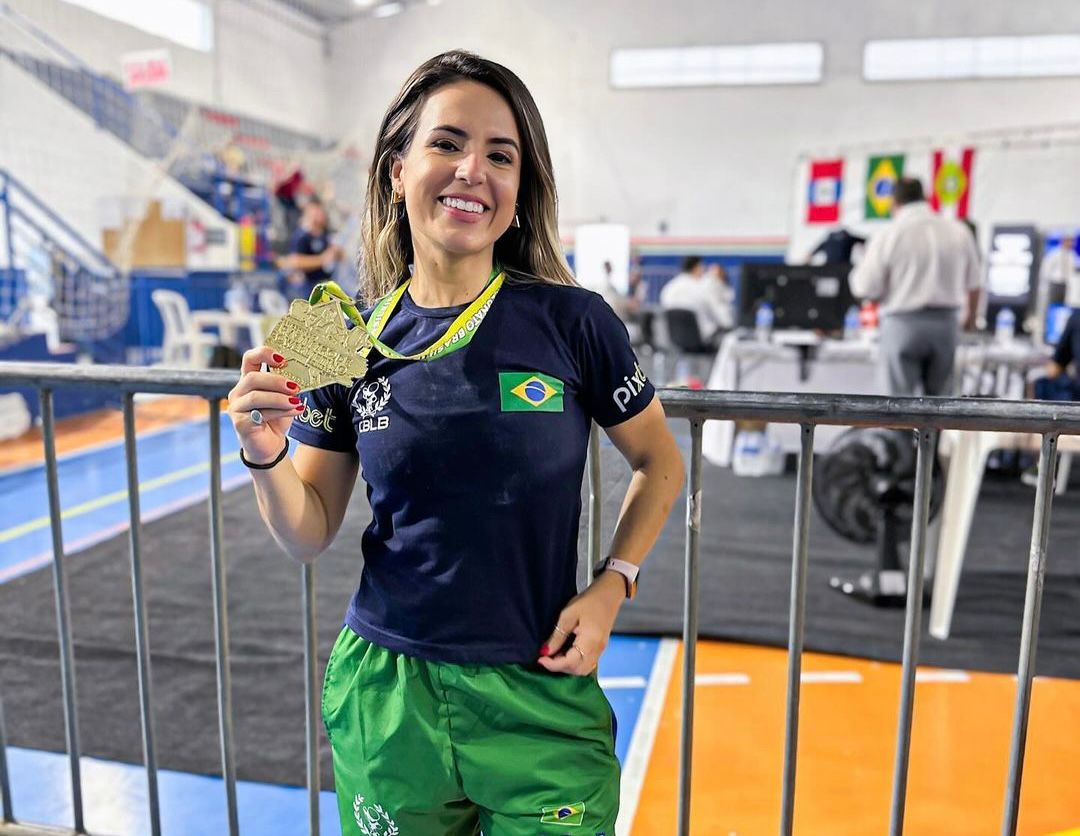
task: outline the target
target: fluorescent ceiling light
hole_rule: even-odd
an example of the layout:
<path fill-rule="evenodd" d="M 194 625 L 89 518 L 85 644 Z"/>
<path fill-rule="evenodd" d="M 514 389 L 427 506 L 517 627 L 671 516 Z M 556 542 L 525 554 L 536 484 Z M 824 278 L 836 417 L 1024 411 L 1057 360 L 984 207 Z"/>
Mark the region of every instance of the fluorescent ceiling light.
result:
<path fill-rule="evenodd" d="M 372 7 L 379 0 L 353 0 L 354 5 L 363 9 L 367 9 Z"/>
<path fill-rule="evenodd" d="M 373 16 L 379 18 L 387 18 L 396 15 L 403 11 L 405 5 L 401 2 L 385 2 L 375 6 L 372 12 Z"/>
<path fill-rule="evenodd" d="M 870 81 L 927 80 L 1072 76 L 1080 75 L 1080 35 L 1061 34 L 1014 37 L 989 37 L 879 40 L 867 42 L 864 50 L 863 77 Z"/>
<path fill-rule="evenodd" d="M 613 87 L 626 89 L 643 88 L 700 86 L 731 86 L 816 83 L 822 79 L 824 56 L 823 44 L 815 42 L 797 42 L 725 46 L 706 46 L 671 48 L 616 49 L 612 53 L 610 63 L 610 82 Z"/>

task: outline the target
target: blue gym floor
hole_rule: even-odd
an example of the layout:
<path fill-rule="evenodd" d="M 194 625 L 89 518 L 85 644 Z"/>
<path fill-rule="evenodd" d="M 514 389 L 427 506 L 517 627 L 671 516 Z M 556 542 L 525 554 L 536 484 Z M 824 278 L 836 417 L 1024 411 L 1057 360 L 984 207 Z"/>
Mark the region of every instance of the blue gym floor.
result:
<path fill-rule="evenodd" d="M 70 561 L 78 561 L 78 552 L 126 529 L 129 515 L 123 442 L 119 441 L 61 457 L 58 465 L 65 549 Z M 205 418 L 139 436 L 138 453 L 141 513 L 145 521 L 207 499 L 209 452 L 207 444 L 192 445 L 192 439 L 206 439 Z M 53 556 L 43 464 L 0 472 L 0 508 L 4 509 L 0 540 L 0 583 L 48 565 Z M 135 836 L 149 831 L 146 776 L 143 767 L 85 757 L 81 759 L 85 821 L 89 832 L 114 836 Z M 66 827 L 73 825 L 67 755 L 11 747 L 7 751 L 15 817 L 21 822 Z M 614 636 L 600 663 L 600 679 L 619 721 L 615 751 L 625 766 L 660 644 L 659 640 Z M 227 831 L 224 784 L 220 779 L 163 770 L 158 774 L 163 833 L 214 836 Z M 238 801 L 241 831 L 266 836 L 294 836 L 307 831 L 307 795 L 303 788 L 239 782 Z M 238 458 L 236 440 L 226 416 L 222 416 L 222 479 L 225 489 L 245 483 L 248 477 Z M 320 805 L 322 834 L 340 834 L 334 794 L 323 792 Z"/>

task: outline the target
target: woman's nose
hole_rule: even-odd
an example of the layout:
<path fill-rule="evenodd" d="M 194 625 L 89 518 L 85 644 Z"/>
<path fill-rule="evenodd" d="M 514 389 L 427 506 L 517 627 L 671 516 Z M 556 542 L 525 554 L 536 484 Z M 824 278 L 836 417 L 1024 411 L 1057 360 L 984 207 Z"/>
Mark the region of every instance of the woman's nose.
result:
<path fill-rule="evenodd" d="M 463 180 L 470 185 L 482 183 L 484 179 L 484 175 L 481 157 L 476 154 L 468 154 L 461 161 L 457 170 L 457 177 Z"/>

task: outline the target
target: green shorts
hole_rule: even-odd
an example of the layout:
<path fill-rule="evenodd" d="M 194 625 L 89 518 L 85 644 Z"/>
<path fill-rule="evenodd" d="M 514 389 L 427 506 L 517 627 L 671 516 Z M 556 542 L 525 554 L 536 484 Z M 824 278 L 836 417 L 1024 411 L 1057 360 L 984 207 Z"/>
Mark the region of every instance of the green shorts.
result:
<path fill-rule="evenodd" d="M 484 666 L 431 662 L 392 652 L 369 642 L 346 627 L 340 632 L 327 666 L 322 703 L 323 718 L 332 748 L 337 795 L 344 836 L 524 836 L 550 833 L 613 836 L 618 807 L 620 767 L 614 751 L 613 714 L 595 676 L 577 677 L 553 674 L 516 665 Z"/>

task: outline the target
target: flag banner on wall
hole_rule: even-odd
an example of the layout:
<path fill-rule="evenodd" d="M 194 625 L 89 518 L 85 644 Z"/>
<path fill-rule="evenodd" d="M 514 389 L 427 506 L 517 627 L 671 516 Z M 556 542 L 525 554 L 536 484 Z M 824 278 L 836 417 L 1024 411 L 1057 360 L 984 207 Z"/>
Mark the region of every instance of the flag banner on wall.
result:
<path fill-rule="evenodd" d="M 935 149 L 932 155 L 932 173 L 929 200 L 934 211 L 960 219 L 967 217 L 971 190 L 971 180 L 974 148 L 969 147 L 950 151 Z"/>
<path fill-rule="evenodd" d="M 893 189 L 896 182 L 903 174 L 904 155 L 871 156 L 868 163 L 865 202 L 865 218 L 870 219 L 885 219 L 891 217 L 893 202 Z"/>
<path fill-rule="evenodd" d="M 808 194 L 807 223 L 837 223 L 840 217 L 840 201 L 842 186 L 843 159 L 811 161 Z"/>

